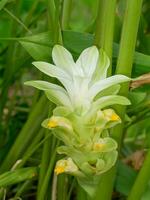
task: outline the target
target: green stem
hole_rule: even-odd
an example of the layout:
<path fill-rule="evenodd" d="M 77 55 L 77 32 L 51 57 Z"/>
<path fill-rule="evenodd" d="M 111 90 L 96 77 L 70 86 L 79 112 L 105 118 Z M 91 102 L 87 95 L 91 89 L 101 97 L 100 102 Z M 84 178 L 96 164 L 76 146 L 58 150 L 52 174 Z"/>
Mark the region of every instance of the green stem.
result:
<path fill-rule="evenodd" d="M 47 115 L 47 111 L 46 106 L 47 108 L 47 102 L 45 97 L 44 96 L 40 98 L 40 99 L 35 106 L 33 110 L 30 114 L 27 121 L 21 131 L 12 147 L 6 157 L 0 168 L 0 173 L 2 173 L 10 169 L 20 157 L 20 156 L 25 149 L 27 148 L 31 141 L 34 137 L 38 130 L 42 121 L 45 117 Z"/>
<path fill-rule="evenodd" d="M 41 128 L 37 134 L 28 148 L 24 154 L 23 157 L 27 156 L 33 149 L 33 147 L 34 149 L 36 145 L 37 147 L 37 144 L 41 141 L 44 136 L 44 130 L 45 132 L 44 128 Z"/>
<path fill-rule="evenodd" d="M 41 188 L 41 187 L 45 178 L 46 172 L 47 172 L 50 159 L 50 148 L 52 144 L 52 138 L 48 138 L 47 140 L 47 138 L 49 135 L 50 134 L 49 131 L 46 130 L 45 132 L 45 136 L 44 136 L 46 140 L 44 143 L 42 153 L 42 157 L 40 169 L 38 182 L 37 193 L 37 199 L 40 194 Z M 53 103 L 50 108 L 49 106 L 49 116 L 53 115 L 52 114 L 52 111 L 54 107 Z"/>
<path fill-rule="evenodd" d="M 117 74 L 123 74 L 130 77 L 131 75 L 132 69 L 133 59 L 135 48 L 137 35 L 139 22 L 140 18 L 142 4 L 142 0 L 128 0 L 127 2 L 126 13 L 125 11 L 124 22 L 122 32 L 121 40 L 118 58 L 117 62 L 116 73 Z M 118 127 L 114 128 L 115 130 L 113 135 L 117 140 L 120 144 L 121 141 L 123 129 L 123 125 L 119 125 Z M 123 84 L 120 93 L 121 95 L 128 96 L 128 88 L 129 84 L 127 83 L 128 84 Z M 124 118 L 126 108 L 120 107 L 118 109 L 119 114 Z M 119 131 L 116 130 L 118 129 Z"/>
<path fill-rule="evenodd" d="M 52 143 L 53 142 L 49 139 L 44 143 L 43 148 L 42 157 L 40 170 L 38 183 L 37 194 L 37 199 L 40 200 L 44 199 L 45 194 L 46 196 L 48 182 L 50 178 L 50 176 L 52 172 L 48 170 L 51 166 L 52 168 L 51 163 L 49 167 L 50 155 L 50 147 Z M 52 29 L 54 34 L 53 33 L 54 37 L 53 40 L 54 44 L 57 43 L 61 43 L 62 45 L 61 31 L 59 23 L 59 5 L 56 5 L 54 1 L 55 0 L 47 0 L 48 11 L 48 15 L 49 29 Z M 52 113 L 53 108 L 51 108 L 50 111 L 49 115 L 53 114 Z M 55 156 L 54 158 L 52 155 L 52 164 L 53 164 Z M 46 132 L 45 135 L 46 138 L 48 133 L 48 132 Z M 55 142 L 55 140 L 52 141 Z M 44 181 L 47 180 L 47 182 Z M 53 148 L 52 151 L 54 150 Z"/>
<path fill-rule="evenodd" d="M 28 180 L 32 180 L 37 178 L 38 174 L 38 168 L 36 167 L 27 167 L 25 168 L 19 169 L 11 171 L 6 172 L 0 175 L 0 188 L 3 187 L 5 187 L 15 184 Z"/>
<path fill-rule="evenodd" d="M 106 12 L 105 17 L 105 34 L 104 32 L 105 38 L 104 43 L 104 47 L 103 47 L 107 54 L 110 59 L 111 63 L 110 67 L 109 68 L 107 74 L 108 72 L 108 76 L 111 76 L 112 72 L 112 54 L 113 46 L 114 30 L 115 16 L 116 0 L 106 0 L 105 3 L 106 3 L 105 7 L 106 5 L 105 12 Z"/>
<path fill-rule="evenodd" d="M 79 200 L 87 200 L 87 194 L 86 193 L 79 184 L 75 184 L 77 185 L 77 195 L 76 199 Z"/>
<path fill-rule="evenodd" d="M 114 167 L 106 173 L 102 175 L 101 179 L 98 186 L 96 194 L 93 200 L 99 200 L 99 196 L 101 199 L 102 200 L 107 200 L 111 199 L 113 187 L 115 177 L 114 175 L 116 171 L 116 168 Z"/>
<path fill-rule="evenodd" d="M 73 178 L 73 179 L 70 186 L 66 200 L 70 200 L 72 191 L 73 191 L 75 184 L 75 178 Z"/>
<path fill-rule="evenodd" d="M 95 43 L 98 47 L 102 47 L 106 52 L 110 59 L 110 60 L 112 64 L 112 54 L 113 44 L 114 26 L 115 16 L 116 0 L 101 0 L 100 2 L 97 20 L 97 23 L 95 37 Z M 110 199 L 112 190 L 113 189 L 114 177 L 112 179 L 112 174 L 114 174 L 115 169 L 113 168 L 107 173 L 103 174 L 101 180 L 98 186 L 98 189 L 94 198 L 95 200 L 101 197 L 102 200 L 105 199 Z M 108 71 L 108 75 L 111 75 L 112 71 L 112 67 L 111 64 Z M 109 183 L 110 187 L 108 189 L 108 185 Z"/>
<path fill-rule="evenodd" d="M 14 198 L 20 197 L 22 194 L 23 193 L 29 188 L 31 187 L 31 184 L 33 184 L 32 180 L 28 180 L 24 182 L 20 187 L 20 189 L 19 187 L 16 193 Z"/>
<path fill-rule="evenodd" d="M 47 2 L 47 9 L 48 13 L 47 11 L 48 17 L 48 21 L 49 29 L 51 30 L 55 30 L 55 13 L 56 11 L 55 4 L 54 0 L 46 0 Z"/>
<path fill-rule="evenodd" d="M 49 135 L 48 133 L 47 137 L 46 137 L 39 143 L 33 147 L 32 146 L 32 150 L 30 147 L 30 151 L 27 151 L 26 153 L 21 160 L 21 161 L 16 167 L 17 169 L 22 167 L 23 166 L 24 166 L 27 161 L 33 154 L 34 153 L 35 153 L 44 142 L 50 138 L 48 137 L 51 137 L 50 133 Z"/>
<path fill-rule="evenodd" d="M 47 189 L 48 187 L 49 181 L 53 172 L 54 162 L 55 164 L 56 153 L 56 149 L 58 146 L 58 142 L 54 150 L 53 151 L 52 157 L 51 157 L 48 168 L 47 169 L 47 173 L 46 171 L 45 177 L 42 183 L 40 191 L 37 197 L 37 200 L 45 200 L 46 196 Z"/>
<path fill-rule="evenodd" d="M 148 185 L 148 183 L 150 179 L 150 175 L 149 171 L 150 167 L 150 150 L 149 150 L 146 156 L 146 158 L 144 162 L 143 166 L 140 171 L 133 186 L 129 195 L 127 199 L 128 200 L 141 200 L 142 198 L 142 196 Z"/>
<path fill-rule="evenodd" d="M 54 44 L 58 44 L 56 43 L 62 44 L 62 38 L 60 26 L 59 19 L 59 5 L 58 8 L 55 4 L 55 1 L 53 0 L 47 0 L 47 6 L 48 16 L 48 20 L 49 30 L 53 30 L 53 40 Z"/>
<path fill-rule="evenodd" d="M 65 0 L 63 1 L 62 14 L 62 21 L 61 22 L 62 30 L 69 29 L 69 21 L 71 12 L 72 0 Z"/>
<path fill-rule="evenodd" d="M 142 0 L 128 0 L 124 19 L 122 34 L 121 39 L 120 47 L 117 65 L 116 72 L 117 73 L 126 75 L 130 76 L 131 75 L 133 59 L 133 56 L 135 49 L 136 40 L 140 15 L 142 3 Z M 101 200 L 107 200 L 111 199 L 111 195 L 113 188 L 114 180 L 116 172 L 115 166 L 114 169 L 113 169 L 105 175 L 105 184 L 101 184 L 103 188 L 107 188 L 107 192 L 102 193 Z M 117 141 L 120 147 L 122 137 L 123 129 L 123 124 L 122 124 L 120 125 L 119 125 L 113 129 L 113 136 Z M 129 95 L 128 94 L 128 84 L 124 84 L 122 88 L 120 93 L 125 96 Z M 125 114 L 125 107 L 118 107 L 117 112 L 118 110 L 118 113 L 122 118 L 123 121 Z"/>
<path fill-rule="evenodd" d="M 39 176 L 38 182 L 37 195 L 37 200 L 40 195 L 41 189 L 41 188 L 43 184 L 46 174 L 47 171 L 49 166 L 50 158 L 50 150 L 51 142 L 51 138 L 47 140 L 44 143 L 42 153 L 42 157 Z M 46 131 L 45 134 L 45 139 L 49 133 L 50 135 L 50 133 Z"/>
<path fill-rule="evenodd" d="M 94 44 L 98 46 L 100 49 L 100 47 L 104 49 L 111 61 L 112 64 L 112 48 L 113 42 L 114 28 L 115 16 L 116 0 L 101 0 L 99 3 L 98 15 L 97 18 L 95 35 Z M 110 65 L 108 72 L 108 75 L 111 75 L 111 72 L 112 70 Z"/>
<path fill-rule="evenodd" d="M 130 76 L 131 74 L 132 69 L 133 55 L 134 53 L 137 34 L 139 21 L 140 17 L 141 8 L 142 4 L 142 0 L 128 0 L 127 2 L 127 6 L 125 14 L 123 28 L 122 32 L 121 41 L 118 59 L 116 71 L 117 75 L 118 73 Z M 111 195 L 113 188 L 114 180 L 116 172 L 116 167 L 113 168 L 101 178 L 104 180 L 100 183 L 99 193 L 101 190 L 100 197 L 101 195 L 101 200 L 107 200 L 111 199 Z M 123 130 L 123 124 L 114 128 L 112 136 L 118 141 L 118 143 L 120 147 Z M 128 92 L 128 84 L 124 84 L 124 85 L 121 90 L 121 94 L 127 96 Z M 123 120 L 124 118 L 125 112 L 125 108 L 123 107 L 118 107 L 118 112 L 122 118 Z M 107 192 L 103 189 L 107 187 Z M 103 35 L 101 40 L 102 42 L 103 40 Z M 107 41 L 107 38 L 104 39 Z"/>
<path fill-rule="evenodd" d="M 67 175 L 66 174 L 62 174 L 58 176 L 57 181 L 57 200 L 66 200 L 67 198 L 68 183 L 67 179 Z"/>
<path fill-rule="evenodd" d="M 96 46 L 100 48 L 103 47 L 104 43 L 104 28 L 105 22 L 104 24 L 105 18 L 105 0 L 99 0 L 99 4 L 97 16 L 96 23 L 96 27 L 94 39 L 94 43 Z"/>

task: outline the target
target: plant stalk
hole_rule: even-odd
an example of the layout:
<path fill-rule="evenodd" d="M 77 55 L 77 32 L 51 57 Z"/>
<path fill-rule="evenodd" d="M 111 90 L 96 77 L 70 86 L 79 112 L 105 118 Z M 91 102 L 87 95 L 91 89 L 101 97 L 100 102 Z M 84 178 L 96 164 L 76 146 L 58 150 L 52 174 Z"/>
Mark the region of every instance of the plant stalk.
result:
<path fill-rule="evenodd" d="M 64 0 L 63 2 L 62 13 L 61 24 L 62 30 L 70 29 L 69 28 L 69 22 L 71 11 L 72 4 L 72 0 Z"/>
<path fill-rule="evenodd" d="M 59 143 L 58 142 L 54 150 L 53 151 L 53 155 L 52 153 L 51 158 L 46 172 L 44 180 L 43 180 L 39 194 L 37 197 L 37 200 L 45 200 L 46 196 L 46 194 L 48 187 L 49 181 L 53 172 L 54 163 L 55 163 L 56 152 L 56 148 L 57 148 Z"/>
<path fill-rule="evenodd" d="M 116 0 L 101 0 L 100 3 L 98 13 L 96 30 L 95 35 L 95 44 L 98 46 L 103 48 L 109 57 L 111 62 L 111 64 L 108 71 L 108 76 L 110 76 L 112 72 L 112 54 L 113 44 L 114 28 L 115 16 Z M 104 174 L 103 174 L 97 189 L 94 199 L 97 200 L 101 197 L 101 199 L 110 199 L 111 195 L 112 187 L 113 189 L 114 178 L 110 179 L 111 176 L 112 178 L 112 172 L 113 174 L 115 169 L 113 167 L 110 171 Z M 109 189 L 111 191 L 108 191 L 108 187 L 107 188 L 108 182 L 110 185 L 111 186 Z"/>
<path fill-rule="evenodd" d="M 53 141 L 52 140 L 52 138 L 51 138 L 44 142 L 42 153 L 42 157 L 39 176 L 38 182 L 37 195 L 37 199 L 40 200 L 44 199 L 45 194 L 46 196 L 48 182 L 50 178 L 52 171 L 49 172 L 49 162 L 51 162 L 50 159 L 50 149 L 52 145 L 53 144 L 51 143 L 56 141 L 55 140 L 53 137 Z M 49 29 L 52 29 L 54 34 L 53 35 L 53 42 L 54 44 L 61 43 L 61 31 L 59 23 L 59 13 L 58 9 L 59 5 L 56 5 L 54 0 L 47 0 L 47 7 L 48 15 Z M 52 114 L 52 111 L 54 107 L 52 107 L 49 111 L 49 116 L 53 115 Z M 45 131 L 45 139 L 49 133 L 48 131 Z M 52 160 L 52 164 L 54 161 L 54 157 Z M 45 184 L 45 180 L 46 178 L 47 182 Z M 53 151 L 55 149 L 52 149 L 52 153 Z M 47 184 L 44 186 L 42 185 Z M 51 155 L 52 157 L 54 156 L 52 155 Z"/>
<path fill-rule="evenodd" d="M 129 76 L 131 76 L 132 69 L 133 57 L 135 49 L 136 40 L 138 29 L 138 25 L 139 23 L 142 4 L 142 0 L 128 0 L 127 3 L 124 20 L 122 32 L 118 59 L 117 63 L 116 74 L 123 74 Z M 110 200 L 113 188 L 114 181 L 116 172 L 116 166 L 109 171 L 109 172 L 104 175 L 104 184 L 101 183 L 102 188 L 107 188 L 107 193 L 106 191 L 101 189 L 101 191 L 105 191 L 101 193 L 101 200 Z M 123 130 L 123 123 L 122 124 L 115 127 L 112 132 L 112 135 L 117 141 L 120 149 L 121 142 Z M 116 110 L 121 117 L 123 122 L 125 114 L 125 107 L 122 107 L 118 106 Z M 120 92 L 121 95 L 128 96 L 128 84 L 123 84 L 123 85 Z"/>

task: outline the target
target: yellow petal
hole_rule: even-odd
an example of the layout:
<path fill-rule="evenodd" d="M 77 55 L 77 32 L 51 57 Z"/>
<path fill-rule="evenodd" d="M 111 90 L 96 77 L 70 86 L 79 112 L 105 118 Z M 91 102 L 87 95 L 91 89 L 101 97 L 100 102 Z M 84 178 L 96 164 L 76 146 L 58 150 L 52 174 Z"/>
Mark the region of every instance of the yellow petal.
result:
<path fill-rule="evenodd" d="M 63 166 L 56 166 L 55 170 L 53 171 L 58 175 L 64 172 L 65 171 L 65 167 Z"/>
<path fill-rule="evenodd" d="M 50 120 L 47 125 L 48 128 L 55 128 L 58 124 L 59 123 L 55 120 Z"/>
<path fill-rule="evenodd" d="M 96 143 L 93 145 L 93 149 L 97 151 L 100 150 L 101 150 L 105 147 L 105 143 Z"/>
<path fill-rule="evenodd" d="M 111 121 L 118 121 L 120 119 L 118 115 L 114 113 L 114 114 L 111 115 Z"/>

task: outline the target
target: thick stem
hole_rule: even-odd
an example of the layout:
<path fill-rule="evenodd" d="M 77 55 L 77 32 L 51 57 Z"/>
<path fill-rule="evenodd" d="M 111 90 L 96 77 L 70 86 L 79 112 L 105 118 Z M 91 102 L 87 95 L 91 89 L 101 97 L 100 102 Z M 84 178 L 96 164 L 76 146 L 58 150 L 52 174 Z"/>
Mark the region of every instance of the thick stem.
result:
<path fill-rule="evenodd" d="M 110 59 L 112 65 L 112 50 L 114 34 L 114 30 L 115 16 L 116 0 L 106 0 L 105 3 L 106 3 L 105 8 L 105 13 L 106 11 L 105 18 L 105 34 L 104 32 L 105 38 L 104 43 L 104 47 L 103 47 L 107 54 Z M 111 76 L 112 72 L 112 67 L 110 64 L 110 66 L 107 73 L 108 73 L 108 76 Z"/>
<path fill-rule="evenodd" d="M 37 200 L 39 195 L 40 197 L 41 188 L 46 175 L 46 171 L 47 172 L 50 160 L 50 153 L 51 139 L 53 138 L 48 139 L 48 140 L 44 142 L 42 153 L 42 157 L 39 176 L 38 182 L 37 195 Z M 50 135 L 50 133 L 46 131 L 45 134 L 45 139 L 49 133 Z"/>
<path fill-rule="evenodd" d="M 54 30 L 55 28 L 55 22 L 54 24 L 55 20 L 55 13 L 56 11 L 55 4 L 54 0 L 46 0 L 47 2 L 47 9 L 48 13 L 47 11 L 48 17 L 48 25 L 50 30 Z"/>
<path fill-rule="evenodd" d="M 140 15 L 142 4 L 142 0 L 128 0 L 125 14 L 123 27 L 121 39 L 120 47 L 117 65 L 116 72 L 118 74 L 122 74 L 130 76 L 131 75 L 133 59 L 133 56 L 135 48 L 137 34 Z M 103 184 L 103 188 L 107 188 L 107 193 L 105 192 L 106 195 L 102 196 L 101 200 L 107 200 L 111 199 L 111 195 L 108 195 L 108 193 L 111 194 L 113 189 L 113 182 L 115 175 L 116 171 L 114 166 L 114 170 L 112 170 L 107 174 L 105 176 L 105 184 Z M 123 129 L 123 124 L 119 125 L 113 129 L 113 136 L 117 141 L 120 147 L 122 137 Z M 128 96 L 128 84 L 124 84 L 122 88 L 120 93 L 125 96 Z M 117 109 L 118 114 L 124 119 L 125 111 L 125 107 L 120 107 L 120 105 Z"/>
<path fill-rule="evenodd" d="M 41 187 L 43 183 L 46 173 L 48 169 L 50 158 L 50 148 L 52 145 L 52 138 L 48 138 L 44 143 L 42 153 L 42 158 L 41 163 L 39 177 L 38 182 L 37 195 L 37 199 L 40 194 L 41 188 Z M 52 114 L 52 111 L 54 107 L 54 105 L 50 107 L 49 112 L 49 116 L 53 115 Z M 46 130 L 45 133 L 45 137 L 46 139 L 48 135 L 52 133 L 48 133 L 50 132 Z M 53 152 L 53 149 L 52 150 Z"/>
<path fill-rule="evenodd" d="M 99 4 L 97 16 L 96 23 L 96 27 L 94 40 L 94 44 L 99 48 L 103 47 L 104 43 L 104 28 L 105 22 L 104 24 L 105 18 L 105 0 L 99 0 Z"/>
<path fill-rule="evenodd" d="M 141 8 L 142 4 L 142 0 L 128 0 L 127 5 L 124 21 L 121 39 L 120 49 L 118 59 L 116 71 L 116 73 L 119 73 L 131 76 L 133 57 L 135 47 L 136 39 L 137 34 Z M 111 195 L 113 188 L 114 180 L 116 171 L 116 167 L 113 167 L 109 172 L 104 175 L 103 176 L 99 187 L 100 197 L 101 195 L 101 200 L 107 200 L 111 199 Z M 107 38 L 108 37 L 108 42 L 109 41 L 112 42 L 109 38 L 106 31 L 104 31 L 106 33 L 101 35 L 97 36 L 95 42 L 98 42 L 98 38 L 101 42 L 97 43 L 104 46 L 105 46 L 105 52 L 108 47 L 107 51 L 109 55 L 110 50 L 109 43 L 107 45 Z M 120 147 L 123 129 L 123 125 L 120 125 L 113 129 L 113 135 L 118 142 Z M 102 21 L 106 16 L 106 18 L 107 23 L 112 16 L 109 15 L 107 19 L 106 14 L 103 13 L 101 5 L 99 11 L 100 12 L 102 13 L 97 16 L 101 17 Z M 121 90 L 121 94 L 127 96 L 128 92 L 128 84 L 124 84 L 124 85 Z M 120 107 L 117 109 L 122 118 L 124 118 L 125 110 L 125 108 Z M 101 34 L 102 30 L 99 29 L 101 28 L 107 27 L 107 25 L 103 26 L 100 24 L 101 26 L 97 28 L 96 34 L 97 33 Z M 104 2 L 102 2 L 103 8 L 106 8 L 106 0 L 104 4 Z M 111 6 L 107 5 L 111 10 Z M 113 9 L 113 13 L 112 15 L 114 15 L 114 7 Z M 108 27 L 108 35 L 109 33 L 110 31 Z M 106 192 L 104 188 L 108 188 Z M 106 37 L 104 38 L 105 35 L 108 36 Z M 109 73 L 110 75 L 110 70 Z"/>
<path fill-rule="evenodd" d="M 61 174 L 63 175 L 59 175 L 57 181 L 57 187 L 58 185 L 57 190 L 57 200 L 66 200 L 67 198 L 68 183 L 67 176 L 66 174 Z"/>
<path fill-rule="evenodd" d="M 100 47 L 104 49 L 111 61 L 112 63 L 112 48 L 114 31 L 115 13 L 116 4 L 116 0 L 102 0 L 99 2 L 99 6 L 97 18 L 95 36 L 94 40 L 94 44 L 98 46 L 100 49 Z M 111 64 L 108 71 L 108 74 L 110 77 L 112 69 L 111 68 Z"/>
<path fill-rule="evenodd" d="M 110 60 L 112 64 L 112 48 L 113 44 L 114 26 L 115 16 L 116 0 L 101 0 L 99 4 L 99 9 L 97 19 L 96 31 L 95 36 L 95 44 L 98 46 L 103 48 L 106 52 L 110 59 Z M 102 200 L 105 199 L 110 199 L 111 197 L 111 193 L 113 188 L 114 178 L 112 178 L 112 173 L 113 175 L 115 170 L 114 168 L 109 171 L 109 172 L 102 175 L 102 177 L 98 187 L 98 189 L 94 198 L 95 200 L 101 197 Z M 112 70 L 112 66 L 110 66 L 108 72 L 108 76 L 111 75 Z M 108 192 L 108 185 L 110 185 L 109 190 Z"/>
<path fill-rule="evenodd" d="M 65 0 L 63 1 L 62 14 L 62 18 L 61 25 L 63 30 L 68 29 L 69 29 L 69 21 L 71 12 L 72 0 Z"/>
<path fill-rule="evenodd" d="M 114 166 L 111 170 L 106 173 L 102 175 L 100 183 L 99 183 L 97 191 L 95 196 L 93 200 L 99 200 L 99 196 L 101 200 L 107 200 L 111 199 L 113 187 L 114 181 L 115 176 L 114 175 L 116 171 L 116 169 Z"/>
<path fill-rule="evenodd" d="M 46 196 L 46 191 L 47 193 L 48 186 L 51 176 L 53 172 L 54 163 L 55 163 L 56 152 L 56 148 L 57 148 L 59 143 L 57 143 L 57 144 L 54 150 L 53 149 L 53 154 L 50 156 L 52 156 L 49 163 L 46 174 L 45 173 L 45 177 L 42 183 L 39 195 L 37 196 L 37 200 L 45 200 Z"/>
<path fill-rule="evenodd" d="M 137 35 L 139 22 L 140 18 L 142 4 L 142 0 L 128 0 L 127 2 L 126 13 L 125 11 L 124 22 L 122 32 L 120 47 L 117 64 L 116 70 L 116 74 L 122 74 L 126 75 L 130 77 L 131 75 L 132 69 L 133 59 L 135 48 Z M 116 137 L 119 143 L 121 142 L 122 134 L 121 128 L 118 128 L 116 127 L 113 135 Z M 128 96 L 128 82 L 127 84 L 123 84 L 123 85 L 120 92 L 121 95 Z M 120 107 L 119 106 L 118 111 L 123 118 L 125 114 L 125 108 Z M 115 131 L 118 129 L 119 129 L 119 131 Z M 121 126 L 122 128 L 124 127 L 122 126 Z"/>

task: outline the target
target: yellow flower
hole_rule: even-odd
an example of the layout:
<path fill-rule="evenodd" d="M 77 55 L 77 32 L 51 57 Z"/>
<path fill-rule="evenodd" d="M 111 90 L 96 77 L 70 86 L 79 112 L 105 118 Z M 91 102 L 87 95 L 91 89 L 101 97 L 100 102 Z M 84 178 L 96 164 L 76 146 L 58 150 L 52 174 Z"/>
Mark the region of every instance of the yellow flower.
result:
<path fill-rule="evenodd" d="M 49 128 L 63 127 L 69 130 L 72 130 L 72 125 L 68 119 L 63 117 L 56 116 L 52 116 L 50 119 L 46 119 L 43 123 L 44 127 Z"/>
<path fill-rule="evenodd" d="M 50 128 L 55 128 L 58 124 L 57 120 L 52 119 L 48 121 L 47 127 Z"/>
<path fill-rule="evenodd" d="M 104 114 L 106 119 L 109 121 L 120 121 L 120 117 L 117 115 L 113 109 L 107 109 L 103 111 Z"/>
<path fill-rule="evenodd" d="M 58 175 L 62 173 L 65 172 L 65 167 L 63 166 L 56 166 L 55 170 L 53 171 Z"/>
<path fill-rule="evenodd" d="M 95 143 L 93 148 L 94 150 L 98 150 L 102 149 L 105 145 L 106 144 L 100 143 Z"/>
<path fill-rule="evenodd" d="M 54 172 L 58 175 L 64 172 L 72 173 L 78 171 L 78 168 L 71 158 L 67 158 L 69 159 L 62 159 L 58 161 L 57 160 L 56 166 Z"/>
<path fill-rule="evenodd" d="M 102 141 L 94 143 L 93 148 L 93 150 L 97 151 L 102 150 L 103 150 L 103 149 L 106 145 L 104 141 L 100 140 Z"/>
<path fill-rule="evenodd" d="M 120 117 L 116 114 L 114 114 L 116 113 L 112 114 L 110 119 L 112 120 L 110 121 L 116 121 L 120 120 Z"/>

